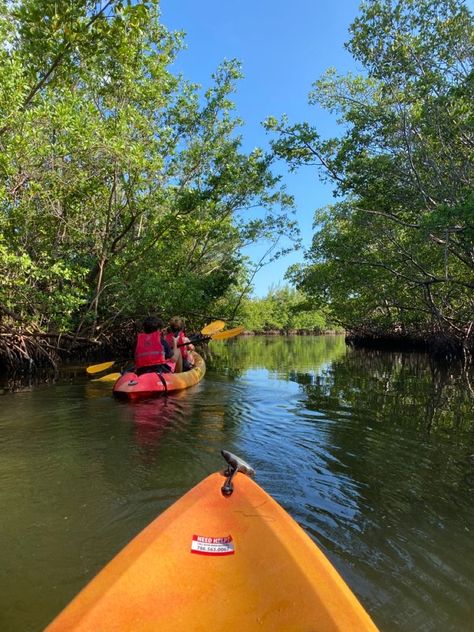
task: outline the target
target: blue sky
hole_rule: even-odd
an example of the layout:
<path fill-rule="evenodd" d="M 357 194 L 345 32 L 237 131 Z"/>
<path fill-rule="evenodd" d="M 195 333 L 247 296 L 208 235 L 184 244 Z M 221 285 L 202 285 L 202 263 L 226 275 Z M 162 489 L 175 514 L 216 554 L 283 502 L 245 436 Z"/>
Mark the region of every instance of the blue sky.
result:
<path fill-rule="evenodd" d="M 322 136 L 337 135 L 337 127 L 333 118 L 325 112 L 307 105 L 307 96 L 312 84 L 329 67 L 334 66 L 341 72 L 360 70 L 342 44 L 348 40 L 348 27 L 358 12 L 359 0 L 241 0 L 237 2 L 222 0 L 161 0 L 162 22 L 171 30 L 185 30 L 187 49 L 181 52 L 173 67 L 175 71 L 182 72 L 185 77 L 206 87 L 211 84 L 211 74 L 224 59 L 238 58 L 242 63 L 245 77 L 239 84 L 235 95 L 236 112 L 246 123 L 242 130 L 245 151 L 249 151 L 255 147 L 268 147 L 269 137 L 260 124 L 270 115 L 278 117 L 285 113 L 293 121 L 309 121 L 315 123 Z M 276 172 L 282 174 L 289 193 L 296 197 L 297 217 L 305 247 L 311 242 L 314 211 L 333 200 L 330 186 L 319 183 L 316 171 L 308 167 L 290 175 L 284 164 L 279 164 Z M 254 280 L 254 295 L 263 296 L 270 286 L 281 282 L 288 266 L 303 259 L 303 251 L 298 251 L 262 269 Z M 258 259 L 268 246 L 259 245 L 245 251 L 254 259 Z"/>

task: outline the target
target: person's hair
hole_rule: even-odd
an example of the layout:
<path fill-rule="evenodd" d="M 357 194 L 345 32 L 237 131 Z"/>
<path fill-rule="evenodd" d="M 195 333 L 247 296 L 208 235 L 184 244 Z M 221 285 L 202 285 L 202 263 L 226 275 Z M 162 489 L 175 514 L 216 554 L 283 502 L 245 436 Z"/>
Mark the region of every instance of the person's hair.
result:
<path fill-rule="evenodd" d="M 170 318 L 169 325 L 171 329 L 176 331 L 184 329 L 184 320 L 181 318 L 177 316 Z"/>
<path fill-rule="evenodd" d="M 143 329 L 145 333 L 152 333 L 160 329 L 162 329 L 163 325 L 163 321 L 161 318 L 154 316 L 148 316 L 143 322 Z"/>

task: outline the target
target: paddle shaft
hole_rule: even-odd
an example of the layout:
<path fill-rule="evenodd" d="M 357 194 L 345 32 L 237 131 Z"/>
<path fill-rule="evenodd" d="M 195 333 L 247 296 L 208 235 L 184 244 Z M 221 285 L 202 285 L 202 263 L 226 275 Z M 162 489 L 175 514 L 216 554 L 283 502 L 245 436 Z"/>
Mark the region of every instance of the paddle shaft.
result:
<path fill-rule="evenodd" d="M 181 347 L 186 346 L 191 344 L 195 344 L 207 341 L 212 339 L 212 336 L 197 336 L 199 337 L 195 337 L 191 338 L 188 342 L 181 343 L 177 345 L 177 347 Z"/>

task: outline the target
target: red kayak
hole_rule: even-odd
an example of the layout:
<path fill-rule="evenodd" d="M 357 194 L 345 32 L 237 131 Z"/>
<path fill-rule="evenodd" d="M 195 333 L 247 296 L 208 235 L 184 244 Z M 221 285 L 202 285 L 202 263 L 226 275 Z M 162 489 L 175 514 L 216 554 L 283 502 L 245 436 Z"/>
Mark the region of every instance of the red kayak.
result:
<path fill-rule="evenodd" d="M 192 352 L 195 361 L 194 368 L 188 371 L 177 373 L 146 373 L 139 376 L 132 371 L 124 373 L 115 383 L 113 387 L 113 394 L 118 397 L 129 399 L 135 399 L 152 397 L 171 392 L 188 388 L 200 382 L 204 375 L 206 370 L 206 366 L 202 357 L 195 352 Z"/>

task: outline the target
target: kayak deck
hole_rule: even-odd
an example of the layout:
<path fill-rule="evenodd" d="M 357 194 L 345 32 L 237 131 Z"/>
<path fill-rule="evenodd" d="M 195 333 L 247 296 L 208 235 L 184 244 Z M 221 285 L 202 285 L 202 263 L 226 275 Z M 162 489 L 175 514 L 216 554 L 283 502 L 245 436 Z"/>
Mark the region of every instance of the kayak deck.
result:
<path fill-rule="evenodd" d="M 47 628 L 47 632 L 74 631 L 206 631 L 262 630 L 275 631 L 338 631 L 377 630 L 369 616 L 327 558 L 289 515 L 257 484 L 240 472 L 235 475 L 233 495 L 226 497 L 220 492 L 225 478 L 216 472 L 201 482 L 156 519 L 122 550 Z"/>
<path fill-rule="evenodd" d="M 194 368 L 188 371 L 177 373 L 163 373 L 159 375 L 156 373 L 146 373 L 139 376 L 133 372 L 124 373 L 115 383 L 113 387 L 113 395 L 129 399 L 134 399 L 157 396 L 164 393 L 171 392 L 188 388 L 200 382 L 206 371 L 206 366 L 202 357 L 193 351 L 195 362 Z"/>

